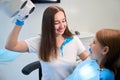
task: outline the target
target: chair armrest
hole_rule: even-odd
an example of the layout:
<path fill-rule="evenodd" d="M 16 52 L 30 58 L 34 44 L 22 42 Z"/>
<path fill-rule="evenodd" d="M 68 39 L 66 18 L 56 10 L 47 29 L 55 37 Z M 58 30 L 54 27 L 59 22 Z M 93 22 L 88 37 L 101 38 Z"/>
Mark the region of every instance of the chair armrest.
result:
<path fill-rule="evenodd" d="M 34 62 L 33 62 L 29 64 L 24 67 L 23 66 L 22 72 L 24 75 L 28 75 L 33 71 L 37 69 L 41 69 L 41 66 L 40 61 L 36 61 Z"/>

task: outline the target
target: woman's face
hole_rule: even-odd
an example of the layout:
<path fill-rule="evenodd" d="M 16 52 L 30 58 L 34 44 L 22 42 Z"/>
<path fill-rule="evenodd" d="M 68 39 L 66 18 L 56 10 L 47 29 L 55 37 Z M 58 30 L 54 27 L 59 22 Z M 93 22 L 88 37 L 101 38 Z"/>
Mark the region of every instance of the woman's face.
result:
<path fill-rule="evenodd" d="M 98 41 L 96 37 L 95 37 L 92 44 L 90 46 L 92 51 L 91 58 L 97 60 L 99 60 L 103 58 L 104 47 L 102 47 L 102 46 Z"/>
<path fill-rule="evenodd" d="M 63 35 L 66 28 L 67 22 L 66 24 L 66 19 L 64 13 L 61 11 L 60 11 L 56 13 L 54 19 L 54 24 L 56 36 Z"/>

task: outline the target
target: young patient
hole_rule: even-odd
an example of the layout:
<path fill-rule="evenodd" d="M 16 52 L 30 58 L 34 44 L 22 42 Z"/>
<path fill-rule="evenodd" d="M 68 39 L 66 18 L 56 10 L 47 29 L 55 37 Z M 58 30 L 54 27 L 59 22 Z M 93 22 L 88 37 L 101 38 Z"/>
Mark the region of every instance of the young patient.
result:
<path fill-rule="evenodd" d="M 90 57 L 81 63 L 77 65 L 77 66 L 71 75 L 70 75 L 64 80 L 116 80 L 117 74 L 118 74 L 117 69 L 119 68 L 120 70 L 120 63 L 119 65 L 120 55 L 120 30 L 110 29 L 102 29 L 97 32 L 92 44 L 90 45 L 92 53 L 91 52 L 91 57 Z"/>

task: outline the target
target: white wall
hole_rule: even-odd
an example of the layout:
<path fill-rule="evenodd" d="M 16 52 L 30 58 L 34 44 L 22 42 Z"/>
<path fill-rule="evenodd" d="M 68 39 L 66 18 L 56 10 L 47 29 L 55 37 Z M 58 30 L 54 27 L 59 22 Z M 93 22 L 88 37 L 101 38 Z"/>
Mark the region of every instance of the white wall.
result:
<path fill-rule="evenodd" d="M 70 29 L 82 31 L 80 32 L 91 32 L 95 33 L 98 29 L 105 27 L 106 28 L 111 28 L 120 29 L 120 0 L 61 0 L 61 3 L 55 4 L 34 4 L 36 5 L 36 9 L 35 9 L 34 13 L 32 13 L 30 17 L 25 21 L 25 25 L 23 27 L 22 32 L 21 30 L 20 40 L 25 39 L 40 33 L 41 31 L 41 20 L 43 12 L 45 8 L 51 5 L 59 5 L 64 8 L 64 9 L 66 13 L 68 22 Z M 0 48 L 4 48 L 4 46 L 8 36 L 14 25 L 11 20 L 5 13 L 0 10 Z"/>

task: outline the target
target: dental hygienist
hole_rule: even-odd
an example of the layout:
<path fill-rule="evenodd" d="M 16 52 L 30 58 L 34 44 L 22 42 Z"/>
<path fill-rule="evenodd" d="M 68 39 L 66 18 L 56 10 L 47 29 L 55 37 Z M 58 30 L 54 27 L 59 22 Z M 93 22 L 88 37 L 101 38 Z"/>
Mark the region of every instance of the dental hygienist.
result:
<path fill-rule="evenodd" d="M 6 49 L 13 50 L 11 51 L 26 52 L 30 52 L 39 53 L 40 62 L 42 67 L 42 80 L 64 80 L 66 77 L 72 73 L 74 66 L 75 68 L 76 62 L 77 56 L 78 56 L 83 60 L 85 60 L 89 55 L 89 54 L 86 50 L 81 41 L 78 37 L 72 34 L 69 29 L 68 26 L 65 13 L 63 9 L 61 7 L 57 6 L 48 6 L 50 7 L 46 8 L 43 14 L 42 23 L 42 34 L 32 38 L 24 40 L 25 41 L 18 41 L 19 34 L 24 24 L 24 21 L 19 21 L 21 20 L 17 19 L 15 24 L 16 24 L 9 36 L 8 40 L 6 44 Z"/>

